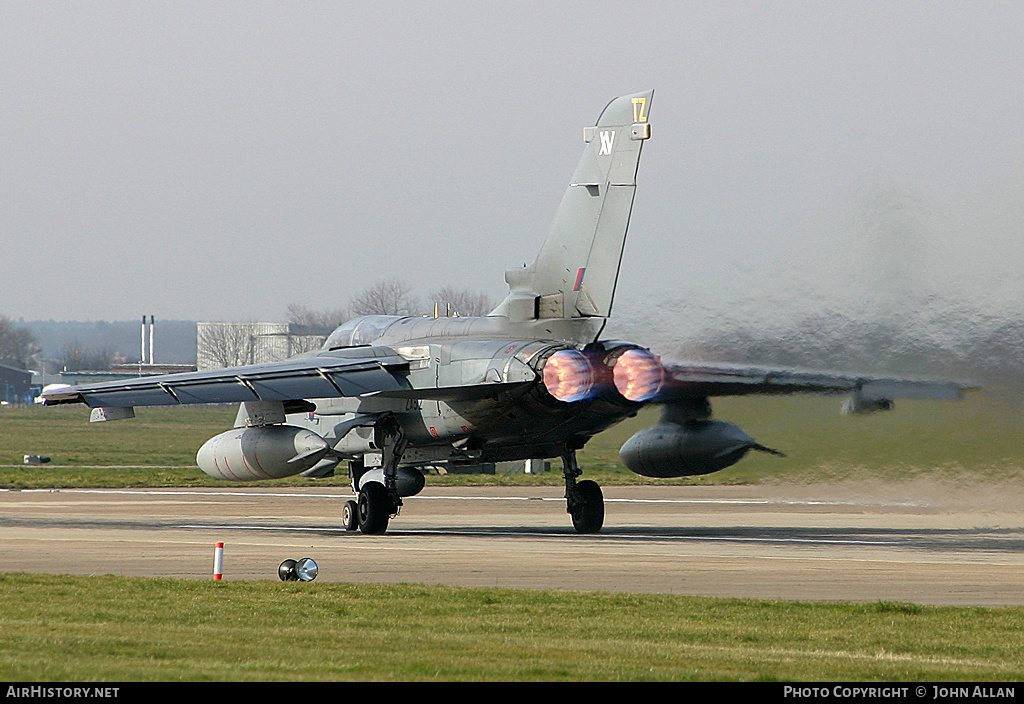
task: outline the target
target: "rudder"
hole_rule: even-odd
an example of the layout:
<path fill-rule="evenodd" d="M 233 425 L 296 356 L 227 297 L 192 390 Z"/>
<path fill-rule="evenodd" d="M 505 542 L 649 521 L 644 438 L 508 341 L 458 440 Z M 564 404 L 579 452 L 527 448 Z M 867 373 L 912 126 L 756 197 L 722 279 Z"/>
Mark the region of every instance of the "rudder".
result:
<path fill-rule="evenodd" d="M 556 213 L 547 237 L 535 262 L 527 267 L 505 272 L 511 293 L 495 312 L 514 319 L 606 317 L 610 314 L 636 187 L 636 174 L 643 143 L 651 135 L 648 117 L 653 94 L 652 90 L 615 98 L 603 110 L 595 126 L 584 128 L 585 148 Z"/>

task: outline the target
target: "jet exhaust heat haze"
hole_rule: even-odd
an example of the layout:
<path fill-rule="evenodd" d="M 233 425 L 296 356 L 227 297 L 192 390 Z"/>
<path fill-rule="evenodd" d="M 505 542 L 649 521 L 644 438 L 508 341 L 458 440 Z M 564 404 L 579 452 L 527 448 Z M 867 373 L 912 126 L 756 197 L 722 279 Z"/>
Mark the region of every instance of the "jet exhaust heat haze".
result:
<path fill-rule="evenodd" d="M 628 439 L 619 454 L 628 469 L 648 477 L 678 477 L 719 471 L 739 461 L 750 449 L 771 452 L 734 424 L 712 419 L 710 397 L 723 395 L 815 393 L 847 395 L 849 412 L 885 410 L 898 398 L 958 399 L 964 387 L 952 381 L 914 380 L 777 368 L 666 361 L 639 345 L 599 338 L 609 317 L 633 203 L 640 153 L 651 135 L 650 114 L 653 90 L 614 98 L 583 133 L 585 145 L 542 248 L 532 265 L 505 272 L 509 295 L 487 316 L 459 318 L 365 316 L 338 326 L 321 349 L 280 362 L 47 389 L 43 394 L 46 405 L 82 403 L 93 409 L 93 421 L 131 418 L 135 406 L 239 402 L 235 428 L 210 439 L 198 452 L 197 463 L 207 473 L 223 480 L 246 481 L 295 475 L 326 476 L 345 462 L 357 500 L 346 503 L 343 520 L 347 529 L 383 534 L 405 498 L 417 494 L 426 482 L 419 466 L 443 461 L 454 465 L 557 457 L 562 460 L 567 510 L 578 532 L 600 531 L 604 520 L 604 498 L 597 482 L 582 479 L 575 454 L 595 435 L 653 403 L 663 406 L 659 424 Z"/>

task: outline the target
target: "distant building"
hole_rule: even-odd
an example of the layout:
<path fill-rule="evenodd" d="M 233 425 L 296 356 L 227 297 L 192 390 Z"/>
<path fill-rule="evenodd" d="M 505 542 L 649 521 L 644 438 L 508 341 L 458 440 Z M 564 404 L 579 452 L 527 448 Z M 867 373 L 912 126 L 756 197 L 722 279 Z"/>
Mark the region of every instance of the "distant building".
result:
<path fill-rule="evenodd" d="M 32 372 L 0 364 L 0 401 L 11 403 L 30 403 L 32 399 L 31 386 Z"/>
<path fill-rule="evenodd" d="M 197 327 L 197 370 L 202 371 L 227 367 L 270 362 L 283 360 L 300 353 L 320 349 L 329 333 L 290 323 L 272 323 L 258 322 L 238 323 L 216 322 L 198 322 Z"/>

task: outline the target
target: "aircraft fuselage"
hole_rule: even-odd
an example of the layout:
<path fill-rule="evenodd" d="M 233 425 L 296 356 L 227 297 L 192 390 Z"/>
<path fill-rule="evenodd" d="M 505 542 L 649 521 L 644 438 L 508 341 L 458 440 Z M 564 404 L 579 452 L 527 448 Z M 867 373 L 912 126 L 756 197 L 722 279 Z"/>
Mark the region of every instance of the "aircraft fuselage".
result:
<path fill-rule="evenodd" d="M 288 424 L 310 428 L 325 438 L 339 455 L 355 458 L 380 448 L 370 428 L 382 414 L 392 414 L 401 426 L 409 445 L 402 457 L 405 463 L 445 460 L 468 463 L 551 457 L 583 446 L 590 437 L 636 413 L 641 404 L 622 398 L 611 382 L 611 367 L 600 373 L 601 366 L 618 351 L 636 346 L 605 342 L 586 347 L 596 373 L 590 377 L 583 398 L 571 403 L 555 398 L 544 383 L 543 368 L 553 353 L 576 348 L 572 340 L 519 338 L 522 333 L 539 332 L 536 321 L 531 325 L 509 324 L 506 318 L 494 316 L 486 318 L 395 318 L 373 317 L 351 321 L 332 336 L 334 345 L 342 346 L 360 343 L 390 347 L 409 362 L 408 389 L 349 398 L 311 399 L 317 410 L 288 416 Z M 467 387 L 480 390 L 478 394 L 466 394 Z M 582 329 L 568 332 L 584 335 L 590 332 Z"/>

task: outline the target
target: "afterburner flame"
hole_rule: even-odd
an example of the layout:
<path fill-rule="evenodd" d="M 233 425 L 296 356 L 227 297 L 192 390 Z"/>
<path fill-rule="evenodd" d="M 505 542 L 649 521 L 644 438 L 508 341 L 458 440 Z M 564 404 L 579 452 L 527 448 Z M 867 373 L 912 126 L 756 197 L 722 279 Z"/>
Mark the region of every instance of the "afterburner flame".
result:
<path fill-rule="evenodd" d="M 543 370 L 543 378 L 546 389 L 556 399 L 567 402 L 579 401 L 590 395 L 594 385 L 594 373 L 590 362 L 580 351 L 573 349 L 566 349 L 554 353 L 546 360 Z"/>
<path fill-rule="evenodd" d="M 661 389 L 664 383 L 664 369 L 657 357 L 647 350 L 641 349 L 631 349 L 619 356 L 615 363 L 613 370 L 613 379 L 616 388 L 621 395 L 628 400 L 636 402 L 647 401 L 656 395 Z"/>

